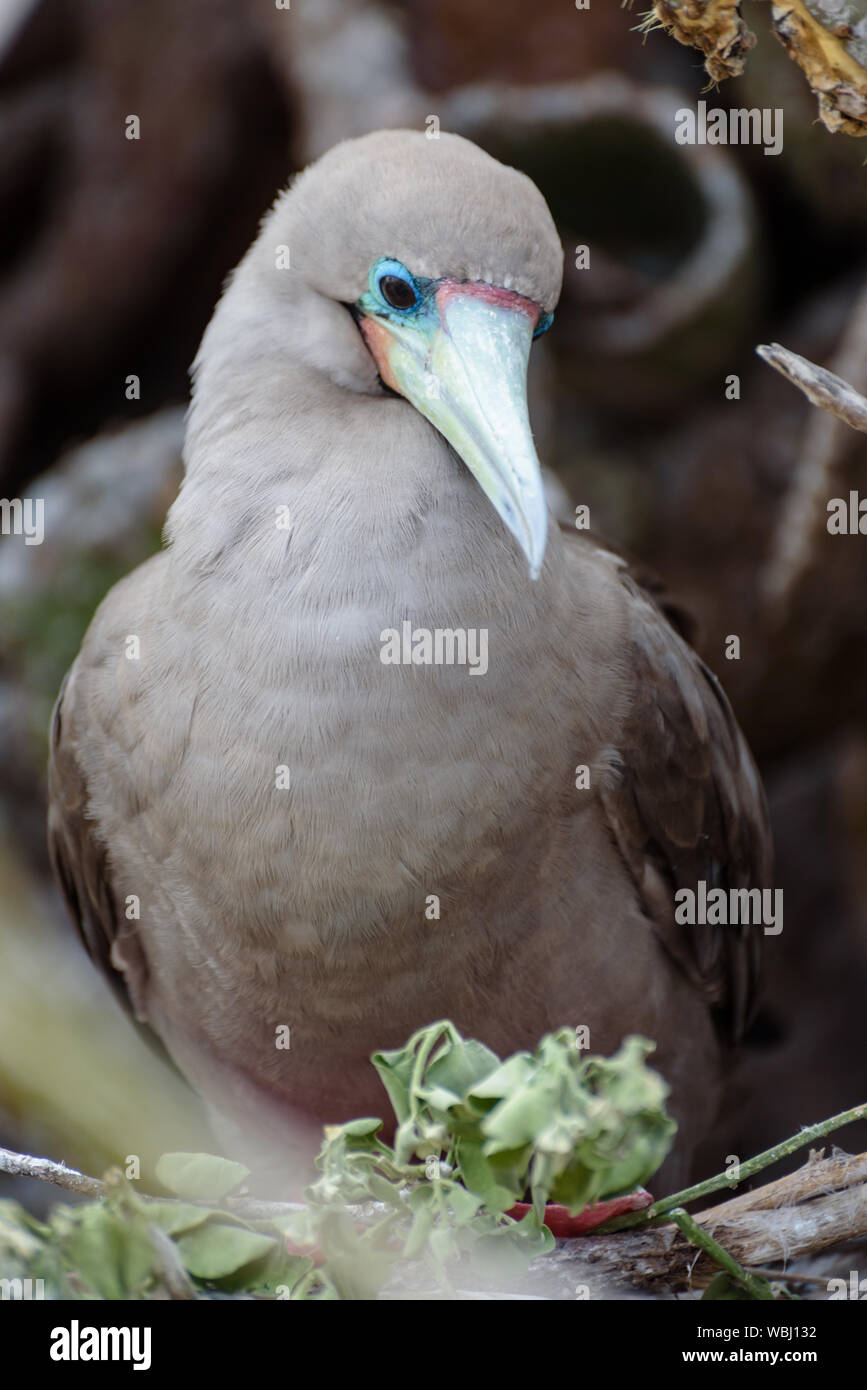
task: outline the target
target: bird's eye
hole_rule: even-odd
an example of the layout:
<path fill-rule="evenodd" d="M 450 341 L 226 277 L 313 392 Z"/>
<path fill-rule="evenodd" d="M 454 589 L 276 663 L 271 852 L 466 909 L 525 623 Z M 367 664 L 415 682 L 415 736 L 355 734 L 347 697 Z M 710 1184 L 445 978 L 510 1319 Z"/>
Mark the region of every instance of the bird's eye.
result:
<path fill-rule="evenodd" d="M 398 310 L 407 310 L 415 306 L 417 299 L 417 294 L 413 284 L 399 276 L 391 274 L 384 274 L 379 280 L 378 285 L 381 295 L 390 306 Z"/>
<path fill-rule="evenodd" d="M 420 302 L 420 293 L 417 283 L 408 269 L 397 259 L 390 257 L 383 257 L 372 266 L 369 277 L 369 289 L 377 300 L 400 312 L 406 312 L 415 308 Z"/>

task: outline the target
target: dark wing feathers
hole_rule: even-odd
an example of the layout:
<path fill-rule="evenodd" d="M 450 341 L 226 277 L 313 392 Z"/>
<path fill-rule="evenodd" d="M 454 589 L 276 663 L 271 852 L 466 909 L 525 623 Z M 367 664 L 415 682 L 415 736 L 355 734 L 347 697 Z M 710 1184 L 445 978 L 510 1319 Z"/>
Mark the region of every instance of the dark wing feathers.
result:
<path fill-rule="evenodd" d="M 122 935 L 124 939 L 124 957 L 130 959 L 139 999 L 146 976 L 146 963 L 136 936 L 120 911 L 112 888 L 107 852 L 98 835 L 95 823 L 89 816 L 89 796 L 85 780 L 75 753 L 74 741 L 63 728 L 63 705 L 70 674 L 66 674 L 52 716 L 49 785 L 48 845 L 51 862 L 70 914 L 88 954 L 106 977 L 120 1003 L 130 1013 L 134 1012 L 127 979 L 129 972 L 116 969 L 111 958 L 113 943 Z"/>
<path fill-rule="evenodd" d="M 771 884 L 771 850 L 764 797 L 754 764 L 718 680 L 668 622 L 653 596 L 636 581 L 625 562 L 619 561 L 631 622 L 634 698 L 618 739 L 616 765 L 620 773 L 602 791 L 603 806 L 612 832 L 663 945 L 705 995 L 725 1034 L 736 1039 L 746 1026 L 753 1007 L 759 971 L 761 925 L 678 925 L 674 918 L 674 893 L 704 880 L 710 888 L 766 888 Z"/>

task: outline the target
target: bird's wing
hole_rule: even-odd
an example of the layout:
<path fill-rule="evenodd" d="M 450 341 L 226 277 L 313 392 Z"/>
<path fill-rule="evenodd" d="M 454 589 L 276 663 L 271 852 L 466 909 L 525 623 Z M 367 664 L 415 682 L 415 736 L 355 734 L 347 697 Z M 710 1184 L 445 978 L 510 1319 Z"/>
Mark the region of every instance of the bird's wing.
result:
<path fill-rule="evenodd" d="M 94 804 L 94 789 L 85 754 L 97 747 L 103 779 L 109 776 L 113 802 L 123 807 L 130 822 L 136 821 L 143 804 L 134 759 L 140 732 L 136 723 L 136 702 L 122 690 L 124 634 L 153 632 L 147 614 L 160 608 L 153 585 L 161 573 L 162 553 L 158 553 L 114 586 L 96 612 L 75 663 L 65 677 L 52 716 L 48 778 L 48 846 L 52 865 L 70 914 L 88 953 L 107 979 L 120 1003 L 140 1022 L 146 1019 L 148 968 L 134 913 L 126 914 L 126 900 L 117 885 L 109 849 Z"/>
<path fill-rule="evenodd" d="M 640 583 L 622 556 L 607 557 L 620 581 L 627 608 L 631 683 L 629 706 L 611 751 L 612 774 L 601 790 L 602 805 L 611 832 L 634 881 L 644 909 L 665 948 L 706 997 L 725 1037 L 739 1037 L 751 1016 L 757 986 L 762 929 L 760 925 L 683 925 L 675 922 L 675 891 L 706 881 L 707 889 L 769 888 L 771 880 L 771 847 L 765 800 L 758 774 L 720 683 L 670 623 L 649 586 Z"/>
<path fill-rule="evenodd" d="M 101 841 L 96 823 L 90 816 L 88 787 L 76 753 L 75 740 L 64 730 L 64 703 L 71 672 L 64 679 L 52 716 L 49 781 L 48 844 L 51 862 L 73 922 L 89 955 L 106 977 L 121 1005 L 131 1013 L 135 1012 L 129 988 L 134 981 L 136 997 L 143 997 L 146 980 L 146 963 L 134 929 L 119 908 L 112 882 L 106 847 Z M 117 969 L 112 958 L 112 949 L 118 940 L 123 940 L 124 970 Z"/>

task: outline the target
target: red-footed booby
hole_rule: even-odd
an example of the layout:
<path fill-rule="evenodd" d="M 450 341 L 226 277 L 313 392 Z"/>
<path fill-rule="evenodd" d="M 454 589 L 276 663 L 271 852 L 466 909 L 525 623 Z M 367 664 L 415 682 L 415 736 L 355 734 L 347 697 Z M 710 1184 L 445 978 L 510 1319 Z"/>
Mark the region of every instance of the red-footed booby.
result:
<path fill-rule="evenodd" d="M 530 180 L 457 136 L 388 131 L 341 143 L 301 175 L 277 201 L 218 304 L 195 363 L 182 489 L 169 514 L 166 548 L 112 589 L 97 611 L 56 705 L 50 785 L 50 841 L 56 872 L 86 945 L 136 1017 L 157 1032 L 182 1070 L 234 1122 L 283 1143 L 299 1114 L 330 1122 L 382 1111 L 383 1096 L 368 1057 L 441 1016 L 505 1055 L 562 1026 L 588 1026 L 592 1051 L 610 1053 L 629 1032 L 654 1038 L 679 1127 L 679 1177 L 715 1115 L 727 1049 L 750 1013 L 761 927 L 680 922 L 676 893 L 766 887 L 770 857 L 763 796 L 754 766 L 720 686 L 618 555 L 550 520 L 525 402 L 530 344 L 550 324 L 562 281 L 562 250 L 545 200 Z"/>

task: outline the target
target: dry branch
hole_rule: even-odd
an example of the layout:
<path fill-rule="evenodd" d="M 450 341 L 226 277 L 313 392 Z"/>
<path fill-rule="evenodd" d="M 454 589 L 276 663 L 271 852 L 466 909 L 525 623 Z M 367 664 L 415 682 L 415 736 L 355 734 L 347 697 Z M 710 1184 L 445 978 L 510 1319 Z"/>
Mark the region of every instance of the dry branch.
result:
<path fill-rule="evenodd" d="M 741 16 L 741 0 L 656 0 L 643 26 L 646 31 L 660 26 L 681 44 L 697 48 L 704 54 L 706 71 L 714 84 L 743 72 L 745 55 L 756 43 L 755 35 L 745 25 Z"/>
<path fill-rule="evenodd" d="M 828 130 L 855 136 L 867 136 L 867 37 L 857 9 L 845 0 L 837 0 L 833 6 L 825 0 L 771 0 L 771 24 L 788 55 L 804 73 L 819 102 L 819 117 Z M 697 49 L 704 55 L 706 71 L 713 84 L 743 72 L 745 57 L 757 40 L 741 18 L 741 0 L 655 0 L 641 27 L 646 31 L 661 27 L 680 43 Z"/>
<path fill-rule="evenodd" d="M 693 1218 L 742 1265 L 753 1270 L 771 1265 L 781 1267 L 775 1277 L 783 1278 L 786 1265 L 802 1256 L 813 1255 L 833 1245 L 867 1235 L 867 1152 L 856 1156 L 836 1154 L 827 1160 L 815 1157 L 795 1173 L 699 1213 Z M 581 1238 L 570 1243 L 577 1258 L 591 1261 L 599 1273 L 619 1274 L 639 1286 L 679 1291 L 706 1286 L 718 1271 L 712 1261 L 696 1250 L 671 1222 L 647 1229 Z"/>
<path fill-rule="evenodd" d="M 23 1176 L 53 1184 L 80 1195 L 91 1197 L 102 1197 L 105 1192 L 105 1186 L 102 1181 L 49 1159 L 20 1154 L 0 1147 L 0 1172 L 16 1176 Z"/>
<path fill-rule="evenodd" d="M 853 428 L 867 432 L 867 398 L 837 375 L 776 343 L 758 346 L 755 352 L 801 390 L 813 404 L 829 412 Z"/>
<path fill-rule="evenodd" d="M 828 500 L 835 495 L 846 495 L 860 442 L 850 430 L 867 431 L 867 399 L 851 382 L 867 383 L 867 292 L 857 301 L 834 362 L 841 375 L 820 367 L 777 344 L 758 346 L 759 355 L 796 385 L 824 413 L 809 417 L 793 483 L 782 509 L 762 585 L 772 618 L 779 618 L 788 609 L 792 594 L 807 574 L 820 568 L 828 538 Z"/>
<path fill-rule="evenodd" d="M 107 1186 L 103 1181 L 50 1159 L 22 1154 L 0 1147 L 0 1172 L 47 1182 L 79 1195 L 94 1198 L 104 1197 Z M 236 1214 L 250 1220 L 271 1219 L 301 1210 L 303 1203 L 266 1201 L 244 1196 L 228 1196 L 223 1204 Z M 163 1204 L 177 1199 L 160 1197 L 159 1201 Z"/>
<path fill-rule="evenodd" d="M 858 39 L 851 24 L 844 19 L 846 6 L 839 6 L 835 16 L 817 13 L 819 7 L 804 0 L 773 1 L 772 18 L 775 31 L 790 57 L 801 68 L 818 99 L 820 119 L 828 130 L 859 137 L 867 135 L 867 72 L 858 59 L 863 50 L 863 39 Z"/>

